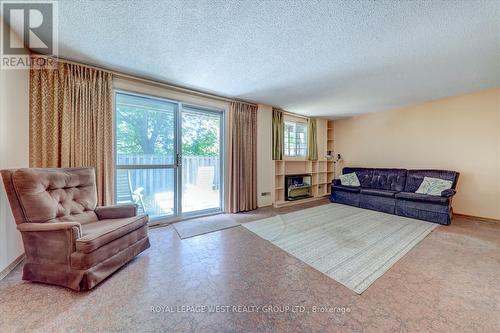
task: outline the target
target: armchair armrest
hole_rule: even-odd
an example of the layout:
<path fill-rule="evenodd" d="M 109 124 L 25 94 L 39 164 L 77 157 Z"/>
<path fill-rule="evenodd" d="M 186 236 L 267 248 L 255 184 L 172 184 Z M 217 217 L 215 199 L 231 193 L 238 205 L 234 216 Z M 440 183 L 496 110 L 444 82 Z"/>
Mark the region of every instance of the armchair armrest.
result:
<path fill-rule="evenodd" d="M 106 219 L 124 218 L 136 216 L 137 214 L 137 204 L 125 204 L 121 205 L 107 206 L 98 207 L 94 210 L 99 220 Z"/>
<path fill-rule="evenodd" d="M 332 184 L 335 185 L 341 185 L 341 183 L 340 179 L 333 179 Z"/>
<path fill-rule="evenodd" d="M 69 230 L 74 228 L 77 238 L 79 238 L 81 234 L 81 227 L 80 223 L 76 222 L 48 222 L 46 223 L 22 223 L 17 225 L 17 229 L 21 232 L 45 232 L 65 230 Z"/>
<path fill-rule="evenodd" d="M 16 228 L 22 233 L 25 252 L 29 262 L 39 262 L 41 261 L 53 264 L 68 264 L 70 261 L 70 256 L 76 249 L 76 240 L 80 238 L 82 234 L 80 222 L 47 222 L 45 223 L 21 223 Z"/>
<path fill-rule="evenodd" d="M 441 192 L 441 194 L 442 197 L 446 197 L 449 198 L 455 195 L 456 194 L 456 190 L 452 189 L 448 189 Z"/>

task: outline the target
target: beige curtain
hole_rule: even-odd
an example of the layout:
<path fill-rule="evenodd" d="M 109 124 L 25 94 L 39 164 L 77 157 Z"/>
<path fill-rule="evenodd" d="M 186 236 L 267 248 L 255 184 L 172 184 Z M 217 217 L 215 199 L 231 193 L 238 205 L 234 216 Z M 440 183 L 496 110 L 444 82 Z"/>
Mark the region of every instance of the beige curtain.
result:
<path fill-rule="evenodd" d="M 113 145 L 112 74 L 84 66 L 64 63 L 59 63 L 57 69 L 47 68 L 31 68 L 30 76 L 30 167 L 94 167 L 96 171 L 96 179 L 98 194 L 98 204 L 103 205 L 113 204 L 114 169 L 113 164 Z"/>
<path fill-rule="evenodd" d="M 307 159 L 310 160 L 317 160 L 318 158 L 317 136 L 316 123 L 316 119 L 312 118 L 308 118 L 308 127 L 307 134 L 308 138 L 307 143 Z"/>
<path fill-rule="evenodd" d="M 272 124 L 273 132 L 272 141 L 273 147 L 272 152 L 273 156 L 273 160 L 283 160 L 283 149 L 284 131 L 283 112 L 277 109 L 273 108 L 272 117 Z"/>
<path fill-rule="evenodd" d="M 257 208 L 257 201 L 256 146 L 256 127 L 257 107 L 247 104 L 232 102 L 230 106 L 229 119 L 229 165 L 228 169 L 229 177 L 229 186 L 228 205 L 227 209 L 232 213 L 252 210 Z"/>

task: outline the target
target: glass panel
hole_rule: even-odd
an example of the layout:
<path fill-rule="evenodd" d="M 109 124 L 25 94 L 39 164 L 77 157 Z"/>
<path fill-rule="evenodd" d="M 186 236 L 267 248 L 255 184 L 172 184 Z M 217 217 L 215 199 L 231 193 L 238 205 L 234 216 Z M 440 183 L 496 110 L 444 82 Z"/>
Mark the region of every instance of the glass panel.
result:
<path fill-rule="evenodd" d="M 174 192 L 175 184 L 174 169 L 116 169 L 116 204 L 129 203 L 137 203 L 140 213 L 146 212 L 152 219 L 159 217 L 169 216 L 174 214 Z"/>
<path fill-rule="evenodd" d="M 221 209 L 220 193 L 222 183 L 220 178 L 221 164 L 220 154 L 221 114 L 188 108 L 189 109 L 183 109 L 182 117 L 182 212 L 186 213 L 210 209 Z"/>
<path fill-rule="evenodd" d="M 300 156 L 306 156 L 307 142 L 307 137 L 306 132 L 307 134 L 307 128 L 305 124 L 301 123 L 297 123 L 296 129 L 297 133 L 297 155 Z"/>
<path fill-rule="evenodd" d="M 284 148 L 284 152 L 286 156 L 292 157 L 301 156 L 301 157 L 306 156 L 307 142 L 307 128 L 306 124 L 302 123 L 294 122 L 285 122 Z"/>
<path fill-rule="evenodd" d="M 131 95 L 124 93 L 117 93 L 116 98 L 116 165 L 174 165 L 175 157 L 175 116 L 176 104 L 153 98 L 142 96 Z"/>

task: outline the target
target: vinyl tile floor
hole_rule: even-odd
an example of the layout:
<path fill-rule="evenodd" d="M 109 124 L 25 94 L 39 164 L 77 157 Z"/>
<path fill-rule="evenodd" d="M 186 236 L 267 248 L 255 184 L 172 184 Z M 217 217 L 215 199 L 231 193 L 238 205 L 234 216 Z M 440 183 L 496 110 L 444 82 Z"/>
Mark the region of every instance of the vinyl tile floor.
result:
<path fill-rule="evenodd" d="M 91 291 L 79 293 L 60 287 L 21 281 L 22 264 L 0 282 L 0 332 L 11 332 L 282 332 L 500 332 L 500 223 L 486 222 L 458 216 L 449 227 L 439 226 L 360 296 L 240 226 L 183 240 L 179 238 L 172 226 L 150 229 L 151 247 Z M 327 203 L 327 199 L 315 202 L 279 209 L 269 207 L 246 213 L 221 215 L 199 218 L 200 223 L 207 219 L 234 219 L 242 223 Z"/>

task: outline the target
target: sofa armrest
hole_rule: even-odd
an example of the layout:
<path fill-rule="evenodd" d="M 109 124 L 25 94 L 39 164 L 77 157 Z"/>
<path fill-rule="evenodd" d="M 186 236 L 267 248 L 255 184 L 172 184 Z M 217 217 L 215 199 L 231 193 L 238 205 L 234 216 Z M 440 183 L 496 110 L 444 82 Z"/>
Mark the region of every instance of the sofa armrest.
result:
<path fill-rule="evenodd" d="M 341 180 L 339 179 L 333 179 L 332 182 L 333 185 L 341 185 Z"/>
<path fill-rule="evenodd" d="M 441 194 L 442 197 L 446 197 L 449 198 L 455 195 L 456 194 L 456 190 L 452 189 L 448 189 L 441 192 Z"/>
<path fill-rule="evenodd" d="M 133 217 L 137 215 L 137 204 L 122 204 L 124 205 L 104 206 L 95 208 L 95 212 L 99 220 Z"/>

